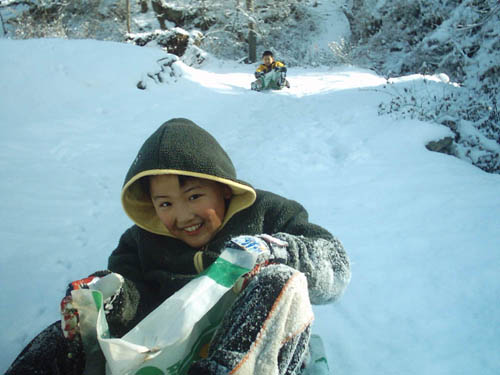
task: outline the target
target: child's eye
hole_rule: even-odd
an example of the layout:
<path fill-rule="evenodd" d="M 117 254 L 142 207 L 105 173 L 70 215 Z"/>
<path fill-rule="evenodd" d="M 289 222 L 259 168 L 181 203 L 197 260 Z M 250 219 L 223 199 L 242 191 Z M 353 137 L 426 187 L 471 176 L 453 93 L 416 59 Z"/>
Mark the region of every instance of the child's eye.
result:
<path fill-rule="evenodd" d="M 203 195 L 201 194 L 194 194 L 190 196 L 189 199 L 190 200 L 195 200 L 201 197 Z"/>
<path fill-rule="evenodd" d="M 160 207 L 162 208 L 171 206 L 171 203 L 169 202 L 162 202 L 159 204 L 159 208 Z"/>

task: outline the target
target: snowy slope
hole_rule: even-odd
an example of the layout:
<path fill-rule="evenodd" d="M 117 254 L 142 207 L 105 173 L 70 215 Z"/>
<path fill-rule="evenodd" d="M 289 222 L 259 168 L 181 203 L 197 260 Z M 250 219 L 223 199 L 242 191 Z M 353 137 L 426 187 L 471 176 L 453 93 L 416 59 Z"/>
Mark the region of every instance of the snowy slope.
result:
<path fill-rule="evenodd" d="M 105 42 L 52 40 L 0 41 L 0 119 L 1 223 L 2 247 L 0 269 L 1 312 L 0 370 L 5 370 L 18 353 L 38 331 L 58 318 L 58 305 L 67 282 L 106 267 L 106 259 L 130 222 L 120 207 L 119 194 L 124 175 L 144 139 L 164 121 L 173 117 L 187 117 L 201 124 L 218 139 L 232 157 L 241 179 L 301 202 L 309 211 L 311 220 L 327 228 L 342 240 L 352 260 L 353 279 L 344 296 L 335 304 L 315 307 L 316 319 L 314 329 L 323 335 L 332 374 L 496 374 L 500 368 L 500 284 L 500 175 L 491 175 L 455 158 L 425 150 L 425 143 L 448 135 L 448 129 L 431 124 L 376 116 L 384 80 L 369 71 L 350 68 L 324 71 L 289 69 L 291 89 L 268 94 L 248 91 L 254 67 L 213 60 L 200 71 L 176 62 L 175 70 L 183 75 L 160 85 L 149 81 L 147 90 L 138 90 L 135 83 L 159 69 L 156 60 L 165 56 L 159 50 Z"/>

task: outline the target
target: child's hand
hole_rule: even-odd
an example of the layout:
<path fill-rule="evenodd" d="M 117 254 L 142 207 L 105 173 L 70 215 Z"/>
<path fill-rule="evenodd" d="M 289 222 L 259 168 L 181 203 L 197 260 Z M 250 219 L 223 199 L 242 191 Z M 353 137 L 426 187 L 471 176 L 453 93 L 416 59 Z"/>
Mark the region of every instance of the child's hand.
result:
<path fill-rule="evenodd" d="M 266 234 L 261 234 L 256 236 L 246 235 L 242 235 L 231 239 L 226 245 L 227 247 L 238 248 L 242 249 L 251 253 L 256 254 L 256 265 L 266 265 L 270 263 L 286 263 L 287 256 L 286 249 L 288 245 L 286 242 Z"/>
<path fill-rule="evenodd" d="M 71 292 L 78 289 L 88 289 L 91 284 L 96 282 L 100 277 L 95 276 L 90 276 L 90 277 L 74 281 L 68 284 L 66 295 L 62 300 L 60 305 L 61 321 L 61 327 L 64 335 L 68 340 L 72 340 L 79 336 L 79 315 L 77 309 L 74 307 Z"/>
<path fill-rule="evenodd" d="M 72 299 L 71 295 L 63 298 L 60 305 L 61 321 L 61 327 L 65 338 L 72 341 L 75 337 L 79 336 L 79 318 L 78 311 L 74 308 Z"/>
<path fill-rule="evenodd" d="M 270 249 L 266 242 L 262 239 L 257 236 L 242 235 L 232 238 L 226 245 L 226 247 L 234 248 L 243 250 L 253 254 L 256 256 L 256 264 L 260 264 L 266 262 L 269 258 L 271 254 Z"/>
<path fill-rule="evenodd" d="M 262 268 L 272 264 L 282 263 L 286 263 L 287 256 L 285 255 L 288 244 L 284 241 L 266 234 L 261 234 L 255 236 L 243 235 L 233 238 L 226 244 L 226 247 L 237 248 L 247 251 L 256 255 L 256 260 L 254 268 L 249 272 L 241 276 L 234 286 L 233 291 L 237 294 L 243 290 L 252 278 L 259 273 Z"/>
<path fill-rule="evenodd" d="M 69 340 L 73 340 L 80 337 L 79 314 L 77 309 L 73 301 L 71 291 L 81 289 L 94 289 L 102 292 L 104 300 L 104 309 L 106 315 L 110 314 L 114 308 L 113 303 L 117 306 L 121 306 L 122 287 L 125 280 L 121 275 L 107 271 L 100 271 L 86 278 L 74 281 L 68 284 L 66 295 L 62 300 L 60 305 L 61 321 L 61 326 L 64 336 Z"/>

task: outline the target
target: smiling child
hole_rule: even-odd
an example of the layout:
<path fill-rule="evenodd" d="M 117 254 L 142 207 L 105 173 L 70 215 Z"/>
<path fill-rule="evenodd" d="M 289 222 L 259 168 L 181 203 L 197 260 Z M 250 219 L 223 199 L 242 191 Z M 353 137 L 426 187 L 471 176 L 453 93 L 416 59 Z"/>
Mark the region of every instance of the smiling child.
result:
<path fill-rule="evenodd" d="M 121 197 L 124 210 L 134 223 L 123 235 L 108 261 L 108 270 L 70 284 L 70 289 L 84 286 L 95 278 L 112 271 L 122 276 L 122 287 L 109 303 L 106 319 L 113 337 L 121 337 L 168 298 L 211 265 L 226 247 L 233 246 L 241 236 L 267 247 L 270 255 L 246 276 L 234 303 L 225 313 L 223 320 L 212 339 L 207 357 L 192 363 L 189 374 L 239 374 L 243 375 L 300 374 L 307 363 L 308 345 L 313 317 L 310 304 L 330 303 L 341 295 L 350 280 L 349 260 L 340 241 L 326 230 L 309 222 L 306 210 L 298 203 L 269 192 L 255 189 L 249 184 L 238 179 L 230 158 L 215 139 L 206 131 L 187 119 L 173 119 L 166 122 L 145 141 L 126 176 Z M 63 299 L 63 320 L 50 326 L 35 338 L 18 357 L 6 374 L 82 374 L 89 360 L 81 344 L 78 315 L 71 306 L 71 295 Z M 290 331 L 291 326 L 301 328 Z"/>

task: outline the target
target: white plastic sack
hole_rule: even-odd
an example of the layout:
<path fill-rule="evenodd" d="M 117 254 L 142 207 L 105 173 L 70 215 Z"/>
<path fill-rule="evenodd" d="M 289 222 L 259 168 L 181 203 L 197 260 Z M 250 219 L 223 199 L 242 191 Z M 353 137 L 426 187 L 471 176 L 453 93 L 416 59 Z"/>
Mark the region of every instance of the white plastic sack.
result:
<path fill-rule="evenodd" d="M 115 375 L 184 375 L 193 361 L 198 359 L 200 351 L 210 340 L 226 310 L 237 296 L 230 290 L 238 279 L 253 268 L 259 251 L 252 252 L 228 248 L 220 256 L 209 268 L 165 301 L 122 338 L 110 338 L 108 327 L 103 307 L 103 300 L 114 293 L 117 283 L 116 274 L 111 274 L 105 277 L 98 290 L 80 289 L 72 292 L 73 300 L 79 312 L 82 337 L 86 338 L 96 336 L 107 363 L 107 373 Z"/>

